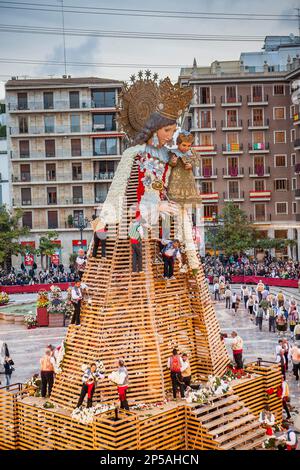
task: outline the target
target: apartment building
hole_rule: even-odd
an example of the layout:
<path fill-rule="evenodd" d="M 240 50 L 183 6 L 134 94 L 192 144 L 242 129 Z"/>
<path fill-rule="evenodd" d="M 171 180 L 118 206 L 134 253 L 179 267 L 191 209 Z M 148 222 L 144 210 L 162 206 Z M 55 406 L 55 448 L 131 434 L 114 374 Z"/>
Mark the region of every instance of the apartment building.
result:
<path fill-rule="evenodd" d="M 275 254 L 298 258 L 300 254 L 300 220 L 297 196 L 300 190 L 300 182 L 297 178 L 300 172 L 300 158 L 297 153 L 300 149 L 299 125 L 296 108 L 291 104 L 291 83 L 299 74 L 300 61 L 298 57 L 288 61 L 286 71 L 272 71 L 265 62 L 263 72 L 249 73 L 240 61 L 222 62 L 214 62 L 209 69 L 198 67 L 196 63 L 189 69 L 182 69 L 179 78 L 182 85 L 188 85 L 193 88 L 194 94 L 189 110 L 184 119 L 184 127 L 190 129 L 195 136 L 194 147 L 200 157 L 201 162 L 195 173 L 203 201 L 203 219 L 206 233 L 214 214 L 219 214 L 227 201 L 232 201 L 248 214 L 250 219 L 264 237 L 295 239 L 299 246 Z M 296 168 L 299 172 L 295 174 Z"/>
<path fill-rule="evenodd" d="M 75 252 L 82 246 L 86 250 L 92 234 L 88 221 L 104 201 L 122 153 L 121 143 L 122 133 L 118 131 L 116 120 L 116 109 L 118 102 L 118 94 L 122 86 L 120 81 L 92 77 L 76 78 L 64 75 L 63 78 L 18 80 L 15 76 L 6 83 L 7 138 L 11 172 L 13 208 L 20 207 L 24 210 L 22 224 L 30 228 L 30 234 L 22 243 L 38 246 L 40 236 L 51 230 L 58 231 L 57 252 L 53 259 L 68 265 L 70 253 Z M 87 228 L 80 231 L 86 224 Z"/>

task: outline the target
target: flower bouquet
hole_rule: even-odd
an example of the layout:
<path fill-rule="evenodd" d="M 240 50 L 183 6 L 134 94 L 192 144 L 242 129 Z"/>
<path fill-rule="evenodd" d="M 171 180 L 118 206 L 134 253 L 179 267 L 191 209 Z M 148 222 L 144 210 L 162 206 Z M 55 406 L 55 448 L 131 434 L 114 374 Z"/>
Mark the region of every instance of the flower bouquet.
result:
<path fill-rule="evenodd" d="M 50 409 L 55 407 L 55 405 L 49 401 L 46 401 L 43 405 L 44 408 L 46 409 Z"/>
<path fill-rule="evenodd" d="M 37 323 L 36 318 L 36 316 L 30 312 L 26 315 L 24 317 L 24 322 L 27 326 L 28 329 L 36 328 Z"/>
<path fill-rule="evenodd" d="M 97 404 L 93 407 L 87 408 L 75 408 L 70 416 L 74 419 L 78 421 L 82 424 L 89 424 L 93 422 L 95 416 L 101 413 L 102 413 L 115 409 L 115 406 L 111 404 L 99 404 L 101 403 Z"/>
<path fill-rule="evenodd" d="M 0 292 L 0 306 L 3 305 L 7 304 L 9 301 L 9 295 L 5 292 Z"/>
<path fill-rule="evenodd" d="M 265 449 L 272 449 L 276 448 L 276 439 L 275 437 L 271 437 L 267 439 L 262 443 L 262 447 Z"/>
<path fill-rule="evenodd" d="M 42 291 L 42 290 L 38 292 L 37 302 L 37 306 L 38 308 L 47 307 L 49 303 L 48 291 Z"/>
<path fill-rule="evenodd" d="M 34 374 L 28 381 L 24 383 L 24 390 L 28 392 L 30 396 L 40 396 L 41 394 L 41 379 L 40 379 L 38 374 Z"/>

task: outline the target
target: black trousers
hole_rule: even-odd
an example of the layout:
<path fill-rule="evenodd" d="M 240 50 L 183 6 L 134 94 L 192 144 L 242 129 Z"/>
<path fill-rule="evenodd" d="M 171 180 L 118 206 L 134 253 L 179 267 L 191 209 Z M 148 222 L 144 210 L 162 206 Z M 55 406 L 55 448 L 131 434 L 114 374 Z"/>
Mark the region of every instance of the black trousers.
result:
<path fill-rule="evenodd" d="M 249 305 L 248 308 L 250 316 L 251 315 L 253 314 L 253 305 Z"/>
<path fill-rule="evenodd" d="M 300 363 L 296 364 L 297 363 L 293 364 L 293 373 L 295 376 L 297 382 L 299 379 Z"/>
<path fill-rule="evenodd" d="M 245 308 L 247 308 L 247 304 L 249 297 L 248 296 L 244 296 L 244 304 Z"/>
<path fill-rule="evenodd" d="M 287 403 L 285 398 L 283 398 L 282 402 L 283 408 L 285 411 L 287 415 L 287 419 L 290 419 L 291 417 L 291 416 Z"/>
<path fill-rule="evenodd" d="M 182 377 L 182 381 L 184 385 L 184 389 L 186 389 L 189 385 L 190 387 L 191 380 L 191 376 L 186 376 L 188 377 Z"/>
<path fill-rule="evenodd" d="M 286 371 L 288 371 L 288 363 L 289 365 L 288 356 L 288 352 L 285 352 L 284 354 L 286 361 Z"/>
<path fill-rule="evenodd" d="M 106 238 L 100 240 L 98 236 L 94 232 L 94 243 L 93 248 L 92 257 L 97 257 L 98 248 L 101 241 L 101 255 L 102 257 L 106 257 Z"/>
<path fill-rule="evenodd" d="M 262 331 L 262 329 L 263 317 L 257 317 L 257 325 L 259 326 L 259 330 Z"/>
<path fill-rule="evenodd" d="M 172 257 L 168 257 L 164 255 L 163 254 L 164 266 L 164 277 L 170 278 L 173 276 L 174 268 L 174 258 Z"/>
<path fill-rule="evenodd" d="M 88 392 L 88 387 L 85 383 L 84 385 L 83 383 L 80 396 L 77 404 L 77 408 L 81 406 L 85 397 Z M 88 398 L 87 401 L 87 408 L 88 408 L 92 407 L 92 403 L 93 397 L 95 390 L 95 384 L 91 391 L 91 398 Z"/>
<path fill-rule="evenodd" d="M 238 354 L 233 354 L 234 360 L 236 364 L 237 368 L 238 369 L 242 369 L 243 367 L 242 353 L 236 353 Z"/>
<path fill-rule="evenodd" d="M 41 395 L 44 399 L 46 397 L 47 393 L 47 386 L 48 388 L 48 395 L 50 396 L 52 390 L 54 379 L 54 372 L 52 371 L 41 371 Z"/>
<path fill-rule="evenodd" d="M 231 298 L 230 297 L 226 297 L 226 304 L 225 308 L 229 308 L 230 310 L 231 304 Z"/>
<path fill-rule="evenodd" d="M 271 331 L 275 333 L 275 317 L 269 317 L 269 332 L 271 332 Z"/>
<path fill-rule="evenodd" d="M 77 301 L 79 302 L 75 302 L 73 303 L 74 307 L 74 312 L 72 317 L 71 324 L 74 324 L 79 325 L 80 323 L 80 316 L 81 304 L 81 300 Z"/>
<path fill-rule="evenodd" d="M 142 271 L 142 243 L 140 242 L 136 243 L 132 243 L 131 245 L 132 249 L 132 271 L 134 272 L 138 272 Z"/>
<path fill-rule="evenodd" d="M 214 300 L 216 300 L 220 301 L 220 293 L 218 290 L 214 292 Z"/>
<path fill-rule="evenodd" d="M 181 374 L 176 372 L 171 371 L 172 389 L 173 393 L 173 397 L 175 400 L 177 393 L 177 389 L 179 386 L 180 390 L 181 398 L 184 398 L 184 385 L 182 379 Z"/>

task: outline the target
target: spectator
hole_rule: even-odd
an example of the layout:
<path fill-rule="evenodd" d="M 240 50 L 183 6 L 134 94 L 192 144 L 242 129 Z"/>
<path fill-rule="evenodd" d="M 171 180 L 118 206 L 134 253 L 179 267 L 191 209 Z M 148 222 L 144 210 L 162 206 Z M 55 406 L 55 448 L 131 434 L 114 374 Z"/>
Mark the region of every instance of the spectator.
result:
<path fill-rule="evenodd" d="M 8 356 L 5 356 L 4 363 L 4 369 L 6 381 L 6 385 L 7 387 L 10 385 L 11 381 L 11 377 L 12 373 L 14 370 L 13 366 L 14 364 L 13 360 Z"/>
<path fill-rule="evenodd" d="M 231 338 L 227 340 L 231 345 L 234 360 L 236 364 L 237 369 L 242 369 L 243 367 L 243 356 L 242 358 L 243 351 L 243 339 L 239 336 L 238 335 L 236 331 L 231 332 Z M 226 342 L 226 337 L 225 340 Z"/>
<path fill-rule="evenodd" d="M 220 301 L 220 286 L 218 281 L 217 280 L 214 284 L 214 298 L 215 302 L 216 300 Z"/>
<path fill-rule="evenodd" d="M 300 361 L 300 352 L 299 343 L 295 343 L 292 347 L 290 352 L 290 356 L 292 361 L 293 367 L 293 373 L 295 376 L 297 383 L 298 387 L 299 385 L 299 381 Z"/>
<path fill-rule="evenodd" d="M 257 314 L 256 316 L 257 324 L 259 328 L 259 331 L 262 331 L 262 327 L 263 321 L 264 311 L 261 305 L 261 301 L 260 304 L 258 306 Z"/>
<path fill-rule="evenodd" d="M 225 307 L 229 309 L 230 309 L 232 301 L 232 293 L 229 286 L 227 286 L 225 292 Z"/>

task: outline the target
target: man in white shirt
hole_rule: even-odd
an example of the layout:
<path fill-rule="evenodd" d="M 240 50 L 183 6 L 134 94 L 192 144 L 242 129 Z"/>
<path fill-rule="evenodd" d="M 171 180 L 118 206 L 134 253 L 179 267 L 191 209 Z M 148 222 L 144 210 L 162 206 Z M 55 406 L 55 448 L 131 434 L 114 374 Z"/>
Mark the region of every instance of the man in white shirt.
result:
<path fill-rule="evenodd" d="M 220 286 L 218 282 L 215 282 L 214 285 L 214 299 L 220 301 Z"/>
<path fill-rule="evenodd" d="M 73 316 L 71 322 L 71 324 L 76 324 L 79 328 L 80 324 L 80 317 L 81 303 L 83 296 L 81 288 L 81 281 L 76 281 L 74 286 L 72 287 L 71 294 L 71 300 L 74 306 L 74 311 Z"/>
<path fill-rule="evenodd" d="M 225 303 L 225 308 L 229 308 L 230 310 L 231 305 L 231 301 L 232 293 L 229 287 L 227 287 L 225 291 L 225 299 L 226 305 Z"/>

